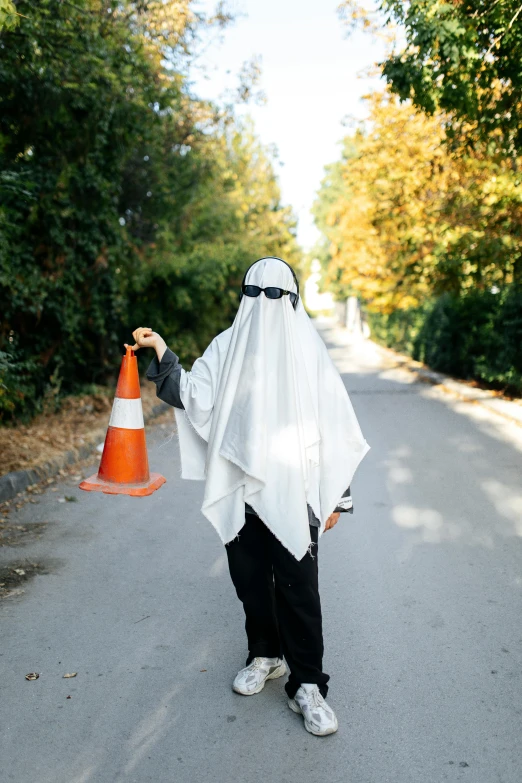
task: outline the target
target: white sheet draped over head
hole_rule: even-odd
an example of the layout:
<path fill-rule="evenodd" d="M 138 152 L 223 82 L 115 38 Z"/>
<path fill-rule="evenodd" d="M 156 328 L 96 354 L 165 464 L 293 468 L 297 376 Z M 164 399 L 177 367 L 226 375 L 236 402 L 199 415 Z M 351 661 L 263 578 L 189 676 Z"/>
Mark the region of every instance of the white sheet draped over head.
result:
<path fill-rule="evenodd" d="M 245 522 L 245 502 L 251 505 L 271 531 L 299 561 L 311 544 L 307 502 L 320 522 L 320 535 L 324 530 L 325 522 L 350 484 L 357 467 L 370 448 L 363 436 L 346 389 L 300 300 L 295 311 L 287 295 L 272 301 L 262 293 L 257 297 L 243 296 L 232 326 L 214 339 L 189 372 L 181 371 L 180 394 L 185 410 L 175 409 L 180 445 L 183 478 L 206 480 L 202 512 L 214 526 L 225 544 L 235 538 Z M 262 287 L 275 286 L 291 291 L 297 291 L 291 270 L 280 258 L 262 258 L 251 266 L 245 282 Z"/>

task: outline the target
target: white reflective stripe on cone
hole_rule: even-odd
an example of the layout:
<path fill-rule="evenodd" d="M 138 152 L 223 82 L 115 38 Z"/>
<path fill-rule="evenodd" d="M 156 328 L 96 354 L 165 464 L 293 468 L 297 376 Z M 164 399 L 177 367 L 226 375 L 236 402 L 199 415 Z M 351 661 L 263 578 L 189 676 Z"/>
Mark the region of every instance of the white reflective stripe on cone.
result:
<path fill-rule="evenodd" d="M 140 398 L 134 399 L 125 399 L 115 397 L 109 424 L 109 426 L 131 429 L 140 429 L 144 428 L 144 424 L 142 406 L 142 402 Z"/>

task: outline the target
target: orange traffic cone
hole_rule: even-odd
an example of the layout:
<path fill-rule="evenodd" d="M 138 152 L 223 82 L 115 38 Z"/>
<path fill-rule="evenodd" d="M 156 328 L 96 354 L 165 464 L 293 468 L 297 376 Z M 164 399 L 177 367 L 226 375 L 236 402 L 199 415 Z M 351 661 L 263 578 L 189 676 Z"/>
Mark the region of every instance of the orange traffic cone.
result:
<path fill-rule="evenodd" d="M 123 356 L 116 392 L 98 473 L 80 483 L 79 488 L 88 491 L 99 491 L 109 494 L 123 494 L 135 496 L 149 496 L 167 480 L 158 473 L 149 473 L 140 388 L 136 357 L 131 348 L 127 347 L 125 356 Z"/>

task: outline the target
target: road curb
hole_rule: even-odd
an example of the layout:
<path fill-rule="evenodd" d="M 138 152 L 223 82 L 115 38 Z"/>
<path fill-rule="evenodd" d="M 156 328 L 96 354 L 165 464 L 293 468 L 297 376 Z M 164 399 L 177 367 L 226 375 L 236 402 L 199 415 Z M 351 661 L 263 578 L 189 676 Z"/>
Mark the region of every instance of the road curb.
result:
<path fill-rule="evenodd" d="M 440 386 L 444 390 L 463 399 L 480 405 L 512 421 L 522 427 L 522 402 L 515 401 L 500 397 L 491 390 L 470 387 L 452 377 L 433 370 L 412 359 L 408 356 L 382 345 L 370 339 L 373 345 L 385 355 L 401 361 L 401 367 L 434 385 Z"/>
<path fill-rule="evenodd" d="M 103 437 L 106 430 L 106 428 L 91 435 L 88 442 L 77 448 L 65 452 L 59 457 L 36 468 L 13 471 L 0 477 L 0 502 L 12 499 L 30 485 L 55 476 L 64 468 L 89 456 Z M 163 401 L 154 406 L 150 412 L 143 417 L 146 424 L 168 410 L 170 406 Z"/>

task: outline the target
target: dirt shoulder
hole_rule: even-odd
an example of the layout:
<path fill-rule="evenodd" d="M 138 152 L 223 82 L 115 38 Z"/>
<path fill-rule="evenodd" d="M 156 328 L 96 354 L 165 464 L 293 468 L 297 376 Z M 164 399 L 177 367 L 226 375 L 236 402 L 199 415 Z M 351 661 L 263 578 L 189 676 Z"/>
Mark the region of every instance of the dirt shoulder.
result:
<path fill-rule="evenodd" d="M 40 414 L 28 424 L 0 427 L 0 476 L 19 470 L 38 469 L 62 457 L 64 453 L 90 445 L 96 445 L 104 440 L 114 397 L 114 387 L 106 388 L 100 387 L 99 393 L 90 395 L 72 396 L 65 398 L 59 411 L 51 414 Z M 159 402 L 154 384 L 144 379 L 141 383 L 141 391 L 144 415 L 146 419 Z"/>

